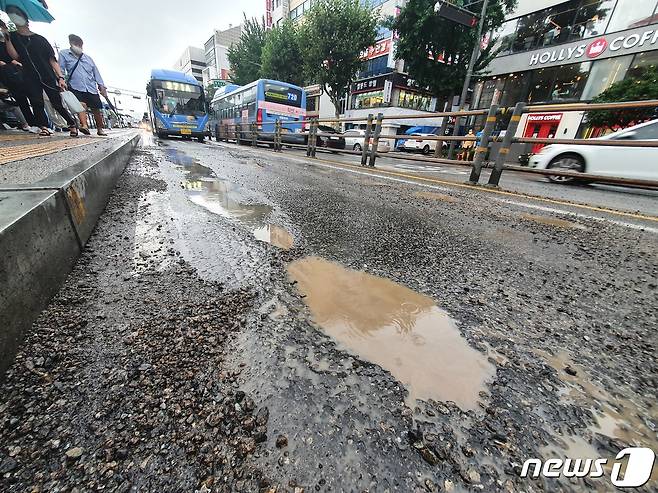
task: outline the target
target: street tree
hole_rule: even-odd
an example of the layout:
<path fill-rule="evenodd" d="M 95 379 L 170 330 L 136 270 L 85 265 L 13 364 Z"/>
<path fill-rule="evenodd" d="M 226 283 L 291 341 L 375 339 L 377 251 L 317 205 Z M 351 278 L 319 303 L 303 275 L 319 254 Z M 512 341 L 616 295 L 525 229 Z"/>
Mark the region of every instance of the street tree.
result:
<path fill-rule="evenodd" d="M 231 69 L 231 79 L 233 83 L 240 85 L 244 85 L 254 81 L 260 78 L 262 50 L 265 43 L 266 33 L 264 20 L 259 20 L 256 18 L 248 19 L 245 14 L 243 25 L 239 42 L 232 46 L 228 51 L 228 58 Z"/>
<path fill-rule="evenodd" d="M 340 101 L 347 95 L 350 84 L 354 81 L 359 70 L 363 66 L 362 52 L 375 43 L 379 12 L 363 5 L 357 0 L 319 0 L 306 15 L 306 19 L 300 28 L 300 35 L 303 42 L 301 47 L 307 79 L 322 86 L 334 105 L 337 119 L 340 113 Z"/>
<path fill-rule="evenodd" d="M 277 80 L 294 84 L 300 86 L 304 84 L 304 74 L 299 34 L 295 23 L 290 20 L 286 20 L 280 25 L 268 31 L 262 52 L 261 65 L 261 77 Z"/>
<path fill-rule="evenodd" d="M 214 84 L 210 83 L 212 84 L 208 84 L 205 90 L 205 94 L 207 102 L 211 102 L 217 90 L 217 88 Z"/>
<path fill-rule="evenodd" d="M 465 79 L 473 48 L 477 40 L 477 29 L 458 24 L 442 17 L 434 11 L 435 0 L 409 0 L 395 19 L 389 19 L 388 24 L 399 36 L 396 49 L 396 56 L 404 60 L 409 73 L 421 86 L 429 88 L 435 95 L 444 100 L 460 93 Z M 503 24 L 506 15 L 515 8 L 517 0 L 490 0 L 487 9 L 482 33 L 492 33 Z M 497 53 L 494 48 L 496 39 L 489 39 L 488 43 L 482 43 L 482 48 L 474 66 L 475 73 L 484 74 L 484 70 Z M 471 1 L 466 4 L 459 0 L 451 3 L 477 11 L 482 7 L 482 1 Z"/>
<path fill-rule="evenodd" d="M 658 100 L 658 67 L 650 66 L 636 72 L 633 76 L 613 84 L 609 88 L 593 99 L 592 103 L 606 103 L 651 100 Z M 592 111 L 587 114 L 587 121 L 592 126 L 614 130 L 620 127 L 623 128 L 658 116 L 658 108 L 650 107 L 633 109 Z"/>

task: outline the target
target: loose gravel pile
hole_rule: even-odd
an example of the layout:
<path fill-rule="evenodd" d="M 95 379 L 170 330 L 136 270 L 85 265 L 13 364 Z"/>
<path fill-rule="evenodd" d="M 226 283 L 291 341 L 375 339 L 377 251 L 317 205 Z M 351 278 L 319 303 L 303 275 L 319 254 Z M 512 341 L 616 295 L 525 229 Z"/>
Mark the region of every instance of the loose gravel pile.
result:
<path fill-rule="evenodd" d="M 225 291 L 221 285 L 204 281 L 171 249 L 162 244 L 160 249 L 172 260 L 167 269 L 143 268 L 136 274 L 134 254 L 135 221 L 142 212 L 138 205 L 148 191 L 163 190 L 165 184 L 142 175 L 155 165 L 148 152 L 138 151 L 118 186 L 84 254 L 60 292 L 37 321 L 0 388 L 0 492 L 47 491 L 255 491 L 269 484 L 248 462 L 266 438 L 269 413 L 238 388 L 236 381 L 241 370 L 228 370 L 224 364 L 226 344 L 235 338 L 254 296 L 245 290 Z"/>

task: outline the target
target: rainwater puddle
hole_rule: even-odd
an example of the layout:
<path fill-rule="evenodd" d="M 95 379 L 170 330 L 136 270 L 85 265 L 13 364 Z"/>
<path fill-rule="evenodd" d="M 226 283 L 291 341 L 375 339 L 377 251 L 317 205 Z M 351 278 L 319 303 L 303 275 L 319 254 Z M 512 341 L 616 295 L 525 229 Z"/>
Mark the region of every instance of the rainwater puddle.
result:
<path fill-rule="evenodd" d="M 444 401 L 453 401 L 463 410 L 476 409 L 479 393 L 485 389 L 485 383 L 494 377 L 496 368 L 487 361 L 487 357 L 471 347 L 446 312 L 438 308 L 431 299 L 392 281 L 349 269 L 317 257 L 309 257 L 292 263 L 288 267 L 289 276 L 298 283 L 298 288 L 304 295 L 315 322 L 344 348 L 391 372 L 394 377 L 406 386 L 409 392 L 408 405 L 414 407 L 416 399 Z"/>
<path fill-rule="evenodd" d="M 257 240 L 265 242 L 282 249 L 287 250 L 291 249 L 294 244 L 294 238 L 289 232 L 282 228 L 277 226 L 268 224 L 259 228 L 254 231 L 254 235 Z"/>
<path fill-rule="evenodd" d="M 455 203 L 459 201 L 450 195 L 433 192 L 415 192 L 414 195 L 415 197 L 425 199 L 440 201 L 450 203 Z"/>
<path fill-rule="evenodd" d="M 557 370 L 560 378 L 567 386 L 568 390 L 562 394 L 562 399 L 590 409 L 596 420 L 595 424 L 588 426 L 588 432 L 602 435 L 619 440 L 632 446 L 642 446 L 658 450 L 658 439 L 641 416 L 646 416 L 654 422 L 658 421 L 658 413 L 635 399 L 616 397 L 594 383 L 585 368 L 572 361 L 567 352 L 561 352 L 554 356 L 542 351 L 537 351 L 551 366 Z M 563 370 L 568 366 L 576 371 L 576 375 L 570 375 Z"/>
<path fill-rule="evenodd" d="M 212 169 L 202 165 L 197 160 L 174 148 L 168 148 L 166 152 L 168 160 L 182 168 L 185 174 L 185 179 L 181 184 L 190 201 L 206 209 L 212 213 L 225 217 L 239 220 L 252 229 L 257 240 L 266 242 L 282 249 L 291 249 L 294 243 L 294 239 L 291 234 L 284 229 L 277 226 L 266 224 L 266 218 L 274 211 L 271 206 L 263 204 L 254 204 L 247 196 L 247 191 L 232 183 L 216 176 Z"/>
<path fill-rule="evenodd" d="M 575 229 L 586 230 L 586 228 L 580 224 L 573 222 L 557 218 L 524 213 L 519 216 L 524 220 L 565 229 Z"/>

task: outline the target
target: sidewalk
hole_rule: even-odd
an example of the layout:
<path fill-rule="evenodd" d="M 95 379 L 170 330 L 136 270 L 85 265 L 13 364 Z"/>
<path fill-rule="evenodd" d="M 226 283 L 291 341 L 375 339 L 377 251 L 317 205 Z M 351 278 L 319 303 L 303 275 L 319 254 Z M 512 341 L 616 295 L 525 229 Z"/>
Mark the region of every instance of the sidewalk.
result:
<path fill-rule="evenodd" d="M 0 186 L 7 185 L 30 184 L 43 179 L 52 174 L 60 171 L 77 162 L 96 155 L 100 157 L 116 144 L 123 140 L 128 141 L 137 131 L 130 129 L 122 129 L 109 132 L 109 137 L 85 136 L 74 138 L 69 137 L 68 133 L 57 133 L 50 137 L 41 137 L 14 130 L 0 132 Z"/>

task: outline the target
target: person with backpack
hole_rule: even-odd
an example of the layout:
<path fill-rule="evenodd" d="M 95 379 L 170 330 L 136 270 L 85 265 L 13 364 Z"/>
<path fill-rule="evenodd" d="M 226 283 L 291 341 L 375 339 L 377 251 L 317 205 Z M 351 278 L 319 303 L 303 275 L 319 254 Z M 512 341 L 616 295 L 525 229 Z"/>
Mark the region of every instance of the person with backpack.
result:
<path fill-rule="evenodd" d="M 92 58 L 83 51 L 83 40 L 75 34 L 69 35 L 70 48 L 59 52 L 59 61 L 61 70 L 67 74 L 67 82 L 69 87 L 86 110 L 78 114 L 81 124 L 80 132 L 89 135 L 87 108 L 92 109 L 99 137 L 107 135 L 103 130 L 103 120 L 101 112 L 102 104 L 99 93 L 107 98 L 107 89 L 96 65 Z"/>
<path fill-rule="evenodd" d="M 31 114 L 25 114 L 26 119 L 35 123 L 40 129 L 40 136 L 47 136 L 52 135 L 45 109 L 44 92 L 55 110 L 63 117 L 67 124 L 72 137 L 78 137 L 78 131 L 76 121 L 63 104 L 60 92 L 66 90 L 67 86 L 51 45 L 45 38 L 31 31 L 27 14 L 18 7 L 13 5 L 8 5 L 6 11 L 10 19 L 17 26 L 17 31 L 10 34 L 6 41 L 7 50 L 12 55 L 18 55 L 18 61 L 22 64 L 23 72 L 23 90 L 32 107 Z"/>

